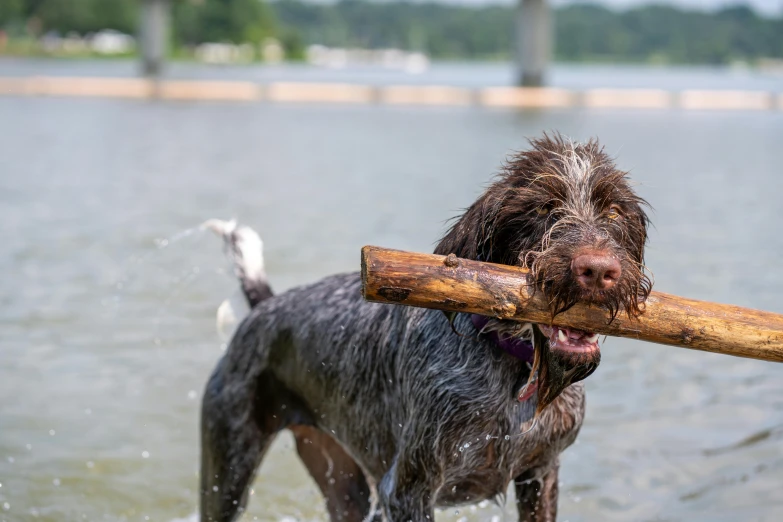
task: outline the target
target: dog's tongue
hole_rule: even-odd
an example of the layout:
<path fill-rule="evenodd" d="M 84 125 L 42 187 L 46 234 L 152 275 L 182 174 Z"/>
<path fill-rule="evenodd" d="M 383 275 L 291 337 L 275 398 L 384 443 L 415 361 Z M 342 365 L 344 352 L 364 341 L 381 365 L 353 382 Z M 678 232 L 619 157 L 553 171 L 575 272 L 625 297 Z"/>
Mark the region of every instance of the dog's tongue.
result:
<path fill-rule="evenodd" d="M 518 394 L 518 402 L 525 402 L 532 398 L 538 390 L 538 373 L 537 371 L 532 374 L 531 378 L 520 390 Z"/>

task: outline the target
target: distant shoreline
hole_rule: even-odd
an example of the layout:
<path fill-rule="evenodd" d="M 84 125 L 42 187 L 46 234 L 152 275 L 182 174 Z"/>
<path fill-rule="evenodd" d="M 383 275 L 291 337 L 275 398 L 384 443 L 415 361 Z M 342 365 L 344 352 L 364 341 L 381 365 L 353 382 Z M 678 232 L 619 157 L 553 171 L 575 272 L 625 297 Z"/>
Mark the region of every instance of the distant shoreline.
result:
<path fill-rule="evenodd" d="M 552 65 L 642 66 L 656 68 L 698 67 L 763 69 L 766 64 L 775 63 L 777 68 L 783 71 L 783 58 L 759 57 L 753 60 L 737 60 L 726 63 L 692 62 L 670 62 L 663 60 L 631 60 L 608 56 L 596 56 L 573 60 L 557 58 L 552 61 Z M 86 60 L 105 61 L 135 61 L 140 60 L 140 56 L 137 52 L 118 55 L 103 55 L 98 53 L 68 54 L 58 54 L 35 51 L 28 52 L 0 52 L 0 60 L 8 58 L 23 59 L 38 59 L 72 61 Z M 258 59 L 217 64 L 208 64 L 182 52 L 174 52 L 167 58 L 167 62 L 174 63 L 194 63 L 206 65 L 225 66 L 264 65 L 274 66 L 281 63 L 291 65 L 299 64 L 308 65 L 304 59 L 285 59 L 280 62 L 271 63 Z M 463 63 L 480 64 L 493 64 L 512 63 L 512 59 L 506 55 L 495 57 L 440 57 L 432 59 L 432 63 L 445 64 L 459 64 Z"/>
<path fill-rule="evenodd" d="M 664 70 L 690 69 L 768 71 L 783 75 L 783 59 L 767 58 L 760 58 L 752 62 L 738 61 L 724 64 L 702 63 L 673 63 L 653 61 L 628 61 L 606 58 L 593 60 L 566 60 L 556 59 L 551 62 L 551 66 L 620 67 L 635 67 Z M 37 53 L 0 53 L 0 60 L 20 60 L 58 62 L 114 62 L 131 63 L 138 62 L 141 57 L 137 54 L 111 55 L 102 55 L 95 53 L 66 55 Z M 262 66 L 260 67 L 296 66 L 311 67 L 315 69 L 326 69 L 298 59 L 271 63 L 258 60 L 218 64 L 203 63 L 196 58 L 175 54 L 165 59 L 168 64 L 194 64 L 217 69 L 224 67 Z M 500 57 L 491 59 L 473 58 L 438 58 L 431 61 L 432 65 L 460 65 L 464 64 L 477 65 L 514 65 L 513 59 Z M 370 64 L 351 65 L 345 68 L 383 68 L 379 65 Z"/>

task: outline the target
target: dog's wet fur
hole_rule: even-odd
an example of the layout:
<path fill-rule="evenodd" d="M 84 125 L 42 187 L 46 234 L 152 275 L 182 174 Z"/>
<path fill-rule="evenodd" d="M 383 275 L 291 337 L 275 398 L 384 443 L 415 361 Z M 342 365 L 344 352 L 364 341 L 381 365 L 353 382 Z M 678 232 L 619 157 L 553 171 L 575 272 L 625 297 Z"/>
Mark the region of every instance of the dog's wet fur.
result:
<path fill-rule="evenodd" d="M 235 245 L 252 230 L 233 227 L 217 229 L 231 247 L 238 275 L 253 311 L 240 325 L 206 387 L 202 409 L 201 520 L 232 521 L 243 511 L 252 479 L 275 435 L 284 428 L 293 431 L 299 455 L 323 494 L 332 521 L 387 520 L 397 522 L 434 520 L 434 508 L 502 498 L 513 480 L 520 520 L 556 520 L 559 454 L 574 441 L 583 421 L 585 402 L 582 380 L 593 372 L 601 359 L 595 334 L 543 325 L 521 325 L 491 319 L 491 327 L 531 338 L 537 352 L 534 367 L 510 355 L 475 331 L 468 314 L 458 314 L 451 323 L 441 311 L 368 303 L 361 298 L 359 273 L 338 275 L 273 296 L 262 270 L 246 269 L 243 249 Z M 550 300 L 553 318 L 580 301 L 618 313 L 637 314 L 652 285 L 644 273 L 643 256 L 648 222 L 643 203 L 596 140 L 579 145 L 556 134 L 531 141 L 530 150 L 512 156 L 481 197 L 460 216 L 437 246 L 435 253 L 531 268 L 535 287 Z M 523 401 L 519 392 L 531 382 L 538 390 Z"/>

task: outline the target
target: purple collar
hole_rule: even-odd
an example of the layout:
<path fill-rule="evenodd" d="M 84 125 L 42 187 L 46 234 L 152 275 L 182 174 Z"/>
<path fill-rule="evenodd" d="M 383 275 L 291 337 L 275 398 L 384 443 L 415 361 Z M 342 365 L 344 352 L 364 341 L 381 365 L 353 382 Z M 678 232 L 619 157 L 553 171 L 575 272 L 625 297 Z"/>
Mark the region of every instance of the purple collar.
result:
<path fill-rule="evenodd" d="M 534 360 L 534 347 L 531 341 L 512 337 L 500 337 L 497 331 L 484 332 L 493 343 L 507 353 L 521 360 L 532 364 Z M 471 314 L 471 320 L 476 330 L 480 333 L 490 320 L 488 317 L 475 314 Z"/>

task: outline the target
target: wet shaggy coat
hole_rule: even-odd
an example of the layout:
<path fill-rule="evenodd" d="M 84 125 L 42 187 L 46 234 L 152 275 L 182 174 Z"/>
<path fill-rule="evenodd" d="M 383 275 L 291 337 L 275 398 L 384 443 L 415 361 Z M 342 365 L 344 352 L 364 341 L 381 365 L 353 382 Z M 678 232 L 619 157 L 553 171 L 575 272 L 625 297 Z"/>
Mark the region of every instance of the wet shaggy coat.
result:
<path fill-rule="evenodd" d="M 458 314 L 451 325 L 442 312 L 366 302 L 361 297 L 359 273 L 336 275 L 254 303 L 250 316 L 240 326 L 209 382 L 203 400 L 202 425 L 201 520 L 233 520 L 242 512 L 251 479 L 278 430 L 289 428 L 295 435 L 298 453 L 325 496 L 332 520 L 383 519 L 396 522 L 433 520 L 435 507 L 470 503 L 504 495 L 509 483 L 514 480 L 520 520 L 552 520 L 556 519 L 558 455 L 575 440 L 584 416 L 584 389 L 579 380 L 590 374 L 598 363 L 548 351 L 549 342 L 537 328 L 527 327 L 549 368 L 550 402 L 533 423 L 537 397 L 519 403 L 518 392 L 530 377 L 530 367 L 476 333 L 468 314 Z M 435 251 L 486 261 L 533 266 L 537 287 L 551 297 L 553 314 L 581 300 L 632 314 L 651 286 L 642 273 L 647 220 L 639 200 L 595 141 L 579 146 L 557 137 L 533 142 L 533 150 L 512 158 L 502 175 L 454 225 Z M 613 292 L 585 292 L 577 288 L 565 265 L 583 248 L 601 248 L 621 260 L 624 275 Z"/>

